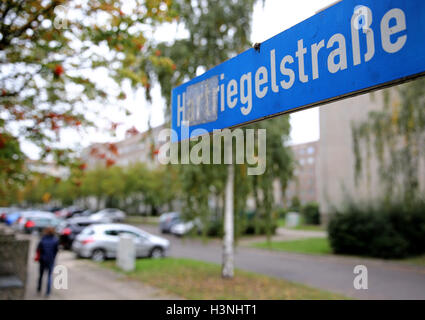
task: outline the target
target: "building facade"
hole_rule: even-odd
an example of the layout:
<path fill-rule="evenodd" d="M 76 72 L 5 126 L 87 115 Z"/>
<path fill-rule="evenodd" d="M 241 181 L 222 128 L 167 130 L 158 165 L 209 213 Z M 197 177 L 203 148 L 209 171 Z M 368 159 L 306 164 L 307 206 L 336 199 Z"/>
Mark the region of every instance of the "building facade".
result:
<path fill-rule="evenodd" d="M 285 195 L 285 199 L 286 205 L 291 205 L 291 202 L 295 197 L 299 199 L 302 204 L 304 204 L 317 201 L 317 163 L 319 143 L 318 141 L 304 143 L 291 146 L 296 163 L 294 173 L 294 177 L 288 185 Z"/>
<path fill-rule="evenodd" d="M 158 165 L 157 156 L 159 148 L 161 144 L 158 140 L 159 133 L 165 126 L 159 126 L 142 133 L 137 132 L 133 129 L 128 132 L 125 139 L 115 143 L 95 143 L 84 149 L 81 155 L 82 160 L 86 163 L 88 168 L 91 169 L 98 166 L 111 164 L 125 167 L 137 163 L 143 163 L 151 168 Z"/>
<path fill-rule="evenodd" d="M 381 198 L 384 194 L 384 187 L 379 176 L 379 164 L 372 145 L 368 158 L 366 157 L 367 149 L 363 146 L 360 151 L 364 160 L 364 168 L 356 180 L 355 159 L 352 126 L 361 123 L 368 119 L 369 112 L 383 109 L 383 90 L 371 93 L 361 95 L 320 107 L 320 134 L 318 164 L 318 197 L 321 211 L 324 216 L 352 201 L 356 203 L 369 202 Z M 419 178 L 423 191 L 425 184 L 425 166 L 424 159 L 421 160 L 422 165 Z M 390 103 L 393 106 L 399 104 L 396 92 L 392 91 Z"/>

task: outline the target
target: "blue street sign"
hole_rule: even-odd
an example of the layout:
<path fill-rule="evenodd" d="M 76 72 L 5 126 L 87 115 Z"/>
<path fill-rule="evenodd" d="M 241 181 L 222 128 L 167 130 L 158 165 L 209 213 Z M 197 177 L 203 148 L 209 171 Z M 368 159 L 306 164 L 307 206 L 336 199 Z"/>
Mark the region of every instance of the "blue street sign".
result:
<path fill-rule="evenodd" d="M 252 48 L 206 72 L 202 75 L 174 89 L 172 93 L 172 127 L 178 134 L 172 140 L 177 141 L 219 129 L 230 128 L 315 106 L 405 81 L 425 74 L 425 1 L 421 0 L 344 0 L 266 41 L 257 49 Z"/>

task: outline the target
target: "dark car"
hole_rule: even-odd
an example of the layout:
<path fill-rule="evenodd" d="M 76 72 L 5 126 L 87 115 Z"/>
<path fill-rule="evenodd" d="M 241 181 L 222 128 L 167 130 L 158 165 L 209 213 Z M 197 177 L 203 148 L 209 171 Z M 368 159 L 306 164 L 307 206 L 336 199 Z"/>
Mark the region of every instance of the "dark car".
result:
<path fill-rule="evenodd" d="M 83 229 L 91 225 L 99 223 L 89 218 L 83 217 L 74 217 L 62 222 L 58 227 L 57 231 L 59 234 L 59 242 L 62 247 L 67 250 L 71 249 L 74 240 L 78 234 L 80 234 Z"/>
<path fill-rule="evenodd" d="M 177 212 L 169 212 L 161 215 L 159 219 L 159 228 L 162 233 L 170 233 L 173 226 L 174 225 L 181 222 L 180 214 Z"/>

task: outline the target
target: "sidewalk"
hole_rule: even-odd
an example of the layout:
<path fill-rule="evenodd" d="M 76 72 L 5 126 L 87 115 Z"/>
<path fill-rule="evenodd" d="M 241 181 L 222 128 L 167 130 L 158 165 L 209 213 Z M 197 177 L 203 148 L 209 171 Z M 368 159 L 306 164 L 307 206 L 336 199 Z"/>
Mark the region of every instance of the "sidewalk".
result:
<path fill-rule="evenodd" d="M 99 266 L 89 260 L 75 259 L 74 254 L 68 251 L 61 251 L 57 257 L 56 265 L 62 265 L 66 267 L 68 271 L 68 283 L 69 285 L 67 290 L 59 290 L 52 288 L 52 293 L 49 299 L 58 300 L 72 300 L 79 299 L 84 300 L 88 299 L 99 300 L 145 300 L 182 299 L 179 297 L 175 296 L 156 288 L 141 283 L 137 281 L 128 280 L 125 276 Z M 43 289 L 41 295 L 37 294 L 36 289 L 36 285 L 38 274 L 38 263 L 33 262 L 33 254 L 34 250 L 32 250 L 28 270 L 28 281 L 25 299 L 45 299 L 44 295 L 46 282 L 43 282 Z M 35 240 L 32 246 L 34 249 Z"/>

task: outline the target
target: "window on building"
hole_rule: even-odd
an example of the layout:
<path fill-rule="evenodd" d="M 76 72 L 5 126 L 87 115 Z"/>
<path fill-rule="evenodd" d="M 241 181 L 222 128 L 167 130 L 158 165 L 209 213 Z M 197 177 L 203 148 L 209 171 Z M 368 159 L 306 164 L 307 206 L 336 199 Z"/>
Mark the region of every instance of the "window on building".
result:
<path fill-rule="evenodd" d="M 307 153 L 311 155 L 312 154 L 314 153 L 315 149 L 312 145 L 311 147 L 308 147 L 307 152 Z"/>

